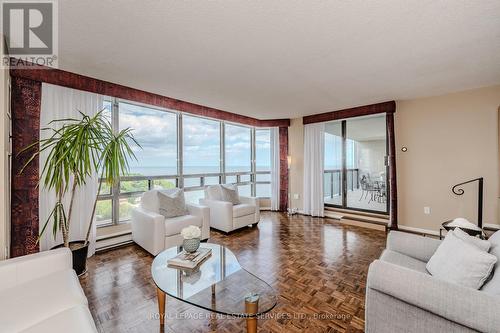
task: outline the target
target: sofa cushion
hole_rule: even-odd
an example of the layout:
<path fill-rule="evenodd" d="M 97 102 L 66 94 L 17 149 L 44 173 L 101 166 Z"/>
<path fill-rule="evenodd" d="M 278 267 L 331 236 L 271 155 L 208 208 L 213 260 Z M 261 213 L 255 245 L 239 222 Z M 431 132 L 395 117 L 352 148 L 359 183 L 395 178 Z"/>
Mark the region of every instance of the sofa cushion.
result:
<path fill-rule="evenodd" d="M 202 226 L 202 218 L 198 216 L 190 215 L 182 215 L 184 216 L 172 217 L 174 218 L 165 219 L 165 236 L 171 236 L 179 234 L 183 228 L 193 225 L 200 227 Z"/>
<path fill-rule="evenodd" d="M 31 281 L 21 284 L 9 289 L 4 290 L 0 292 L 0 331 L 7 332 L 17 332 L 28 328 L 44 320 L 61 312 L 72 308 L 78 305 L 87 306 L 87 300 L 80 285 L 76 273 L 71 269 L 59 271 Z"/>
<path fill-rule="evenodd" d="M 500 231 L 496 231 L 488 240 L 490 242 L 491 246 L 489 253 L 497 257 L 497 261 L 495 265 L 493 274 L 490 280 L 486 282 L 481 290 L 490 294 L 496 295 L 500 295 Z"/>
<path fill-rule="evenodd" d="M 468 243 L 456 237 L 453 232 L 449 232 L 427 264 L 426 269 L 435 277 L 456 284 L 475 289 L 479 289 L 483 285 L 490 275 L 497 260 L 495 256 L 479 249 L 475 246 Z"/>
<path fill-rule="evenodd" d="M 386 249 L 383 252 L 379 260 L 386 262 L 410 269 L 427 274 L 426 266 L 426 262 L 421 261 L 400 253 Z"/>
<path fill-rule="evenodd" d="M 59 333 L 65 333 L 69 332 L 74 333 L 86 333 L 97 332 L 92 316 L 87 307 L 82 305 L 78 305 L 71 308 L 60 312 L 42 321 L 37 323 L 20 332 L 23 333 L 38 333 L 42 332 Z"/>
<path fill-rule="evenodd" d="M 161 191 L 157 192 L 159 207 L 159 214 L 163 215 L 165 218 L 169 218 L 176 217 L 188 214 L 185 202 L 184 191 L 181 189 L 175 189 L 177 190 L 169 193 Z"/>
<path fill-rule="evenodd" d="M 233 205 L 233 217 L 235 218 L 252 214 L 256 213 L 255 212 L 256 207 L 254 205 L 244 204 Z"/>

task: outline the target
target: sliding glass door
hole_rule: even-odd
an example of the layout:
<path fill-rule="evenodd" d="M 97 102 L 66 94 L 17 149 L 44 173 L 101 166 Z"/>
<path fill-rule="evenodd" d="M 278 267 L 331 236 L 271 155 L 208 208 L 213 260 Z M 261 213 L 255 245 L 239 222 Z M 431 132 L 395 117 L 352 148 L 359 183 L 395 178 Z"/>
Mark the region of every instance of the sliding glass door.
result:
<path fill-rule="evenodd" d="M 337 206 L 342 206 L 343 200 L 343 180 L 342 182 L 343 152 L 342 122 L 330 122 L 325 124 L 325 140 L 324 163 L 324 194 L 325 198 L 324 200 L 325 204 Z"/>
<path fill-rule="evenodd" d="M 388 194 L 386 156 L 387 152 L 386 127 L 386 119 L 385 115 L 380 115 L 354 118 L 326 123 L 325 128 L 325 166 L 324 183 L 325 205 L 337 207 L 384 214 L 388 213 Z"/>

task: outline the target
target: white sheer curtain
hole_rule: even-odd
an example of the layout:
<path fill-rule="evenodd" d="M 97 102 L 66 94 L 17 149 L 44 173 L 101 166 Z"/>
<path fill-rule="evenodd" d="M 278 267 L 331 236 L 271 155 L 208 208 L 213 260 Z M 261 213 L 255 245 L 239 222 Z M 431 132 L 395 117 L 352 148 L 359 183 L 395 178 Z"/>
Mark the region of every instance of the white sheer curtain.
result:
<path fill-rule="evenodd" d="M 324 139 L 325 127 L 323 123 L 319 123 L 315 124 L 307 124 L 304 128 L 304 213 L 308 215 L 324 217 L 323 175 L 324 173 Z"/>
<path fill-rule="evenodd" d="M 60 128 L 63 124 L 59 123 L 48 124 L 53 120 L 67 118 L 81 118 L 80 111 L 88 115 L 94 115 L 103 108 L 103 97 L 97 94 L 72 89 L 54 85 L 42 83 L 42 89 L 40 127 Z M 97 175 L 92 176 L 94 177 L 89 178 L 85 186 L 77 190 L 73 208 L 72 221 L 70 227 L 70 241 L 85 239 L 97 189 L 98 181 Z M 49 216 L 56 202 L 56 197 L 55 192 L 45 190 L 42 184 L 39 187 L 39 208 L 40 230 Z M 62 238 L 59 231 L 55 241 L 52 234 L 52 220 L 40 240 L 40 244 L 41 250 L 46 250 L 58 244 L 62 244 Z M 95 242 L 96 224 L 94 223 L 90 237 L 89 256 L 93 255 L 95 251 Z M 47 157 L 48 152 L 43 152 L 40 156 L 40 174 Z M 48 138 L 51 134 L 50 131 L 40 131 L 40 139 Z M 70 194 L 68 193 L 64 199 L 65 208 L 68 209 L 69 205 Z"/>
<path fill-rule="evenodd" d="M 271 210 L 275 211 L 279 210 L 280 198 L 280 158 L 279 135 L 279 128 L 270 128 L 271 158 Z"/>

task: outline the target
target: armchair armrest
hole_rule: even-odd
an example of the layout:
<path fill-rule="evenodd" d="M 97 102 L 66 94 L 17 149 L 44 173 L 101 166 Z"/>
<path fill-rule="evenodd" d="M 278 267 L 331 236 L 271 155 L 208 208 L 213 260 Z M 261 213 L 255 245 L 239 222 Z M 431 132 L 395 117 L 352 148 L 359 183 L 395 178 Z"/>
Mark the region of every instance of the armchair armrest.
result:
<path fill-rule="evenodd" d="M 186 206 L 190 215 L 198 216 L 202 218 L 202 226 L 201 230 L 202 232 L 201 239 L 204 240 L 209 238 L 210 236 L 210 208 L 206 206 L 197 205 L 191 204 L 186 204 Z"/>
<path fill-rule="evenodd" d="M 252 197 L 240 196 L 239 198 L 241 203 L 246 204 L 248 204 L 256 206 L 255 214 L 255 218 L 254 222 L 257 223 L 259 222 L 260 218 L 260 199 L 257 197 Z"/>
<path fill-rule="evenodd" d="M 248 204 L 257 206 L 258 208 L 260 205 L 259 200 L 257 197 L 253 197 L 239 196 L 240 202 L 244 204 Z"/>
<path fill-rule="evenodd" d="M 443 281 L 429 275 L 375 259 L 368 269 L 367 288 L 373 289 L 452 321 L 475 330 L 485 332 L 500 332 L 500 300 L 487 293 Z"/>
<path fill-rule="evenodd" d="M 210 225 L 215 228 L 222 231 L 227 232 L 233 230 L 233 205 L 229 202 L 214 200 L 204 199 L 200 199 L 200 204 L 204 205 L 209 207 L 210 211 Z"/>
<path fill-rule="evenodd" d="M 398 252 L 419 260 L 426 262 L 430 261 L 429 260 L 441 243 L 441 240 L 403 232 L 391 231 L 387 238 L 387 249 Z"/>
<path fill-rule="evenodd" d="M 63 270 L 72 269 L 72 252 L 67 248 L 61 248 L 53 250 L 46 251 L 10 259 L 0 262 L 0 281 L 3 281 L 0 285 L 0 290 L 6 289 L 25 282 L 36 279 L 55 272 Z"/>
<path fill-rule="evenodd" d="M 131 224 L 133 241 L 145 249 L 152 254 L 156 255 L 164 249 L 165 237 L 165 217 L 152 211 L 148 211 L 141 207 L 139 207 L 132 210 Z"/>

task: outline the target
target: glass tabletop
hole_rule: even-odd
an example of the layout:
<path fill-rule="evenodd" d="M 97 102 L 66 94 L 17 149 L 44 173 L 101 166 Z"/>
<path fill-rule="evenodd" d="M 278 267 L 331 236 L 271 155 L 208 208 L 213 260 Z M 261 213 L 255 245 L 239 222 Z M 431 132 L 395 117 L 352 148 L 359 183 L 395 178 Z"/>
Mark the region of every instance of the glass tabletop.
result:
<path fill-rule="evenodd" d="M 235 256 L 229 249 L 216 244 L 202 243 L 200 247 L 213 249 L 211 255 L 195 269 L 184 269 L 168 265 L 167 260 L 172 258 L 182 251 L 182 247 L 175 247 L 167 249 L 156 256 L 152 265 L 152 277 L 157 287 L 170 296 L 213 312 L 234 316 L 256 316 L 270 311 L 277 304 L 277 298 L 274 289 L 265 282 L 247 271 L 240 266 Z M 248 302 L 256 303 L 257 308 L 252 310 L 249 315 Z"/>

